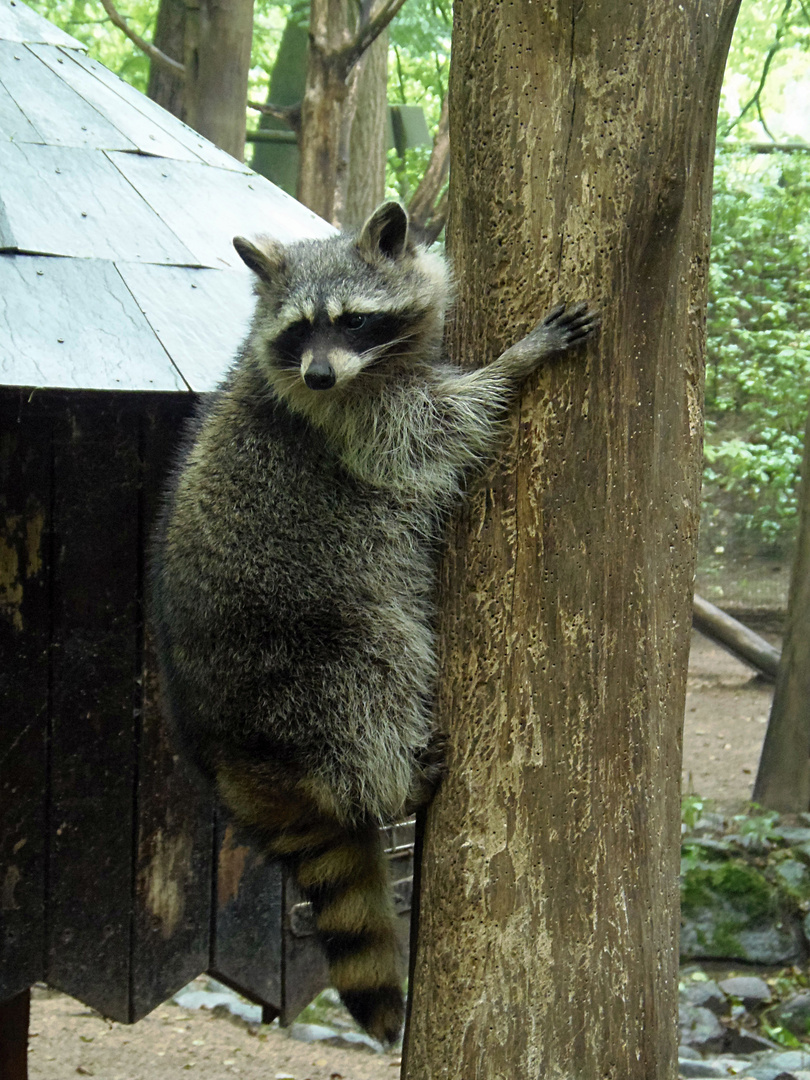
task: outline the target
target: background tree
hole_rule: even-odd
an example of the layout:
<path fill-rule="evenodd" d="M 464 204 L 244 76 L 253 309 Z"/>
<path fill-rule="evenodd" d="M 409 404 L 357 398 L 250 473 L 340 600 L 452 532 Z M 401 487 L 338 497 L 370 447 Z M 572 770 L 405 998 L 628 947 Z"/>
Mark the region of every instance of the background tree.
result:
<path fill-rule="evenodd" d="M 461 298 L 450 341 L 456 358 L 483 361 L 520 336 L 555 299 L 591 295 L 605 310 L 601 339 L 586 355 L 551 367 L 527 388 L 505 462 L 450 533 L 442 576 L 438 719 L 450 738 L 449 774 L 428 814 L 413 997 L 403 1074 L 407 1079 L 544 1077 L 548 1080 L 646 1080 L 676 1076 L 676 1040 L 680 741 L 698 515 L 703 359 L 712 157 L 717 101 L 737 0 L 574 6 L 456 0 L 450 99 L 451 139 L 450 240 Z"/>
<path fill-rule="evenodd" d="M 800 524 L 792 572 L 787 625 L 772 708 L 753 793 L 754 801 L 767 808 L 792 813 L 810 810 L 810 417 L 805 436 Z"/>

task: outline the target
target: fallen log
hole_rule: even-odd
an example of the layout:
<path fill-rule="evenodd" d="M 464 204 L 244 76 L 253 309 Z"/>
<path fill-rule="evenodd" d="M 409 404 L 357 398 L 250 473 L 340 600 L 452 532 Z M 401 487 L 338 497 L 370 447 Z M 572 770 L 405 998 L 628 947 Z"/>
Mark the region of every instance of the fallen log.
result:
<path fill-rule="evenodd" d="M 775 681 L 780 661 L 780 651 L 739 621 L 695 593 L 693 611 L 693 626 L 704 635 L 724 647 L 736 657 L 755 669 L 769 680 Z"/>

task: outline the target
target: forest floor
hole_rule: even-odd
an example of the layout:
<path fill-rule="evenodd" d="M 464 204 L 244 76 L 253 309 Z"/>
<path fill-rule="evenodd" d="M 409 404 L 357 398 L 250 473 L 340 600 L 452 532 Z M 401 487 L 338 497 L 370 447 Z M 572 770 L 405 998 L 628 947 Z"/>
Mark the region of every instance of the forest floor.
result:
<path fill-rule="evenodd" d="M 260 1028 L 235 1019 L 224 1011 L 192 1010 L 167 1002 L 133 1027 L 112 1023 L 65 995 L 40 987 L 33 990 L 30 1050 L 30 1080 L 65 1080 L 77 1076 L 92 1076 L 102 1080 L 174 1080 L 189 1076 L 210 1080 L 238 1076 L 246 1080 L 395 1080 L 399 1075 L 399 1056 L 321 1042 L 301 1043 L 276 1026 Z M 714 808 L 731 813 L 741 810 L 750 798 L 774 689 L 722 649 L 694 633 L 690 661 L 684 737 L 683 790 L 711 799 Z M 752 587 L 739 588 L 739 575 L 726 583 L 716 570 L 698 579 L 698 591 L 708 599 L 742 613 L 749 608 L 760 633 L 777 643 L 787 573 L 770 565 L 751 574 Z"/>

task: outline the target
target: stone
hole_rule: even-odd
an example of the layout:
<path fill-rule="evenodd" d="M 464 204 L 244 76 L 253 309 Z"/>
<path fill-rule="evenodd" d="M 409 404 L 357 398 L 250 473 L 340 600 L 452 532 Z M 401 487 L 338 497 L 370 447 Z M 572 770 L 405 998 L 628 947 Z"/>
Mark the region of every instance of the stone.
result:
<path fill-rule="evenodd" d="M 784 1028 L 798 1036 L 803 1036 L 810 1033 L 810 992 L 804 991 L 795 994 L 776 1005 L 769 1013 L 770 1023 Z"/>
<path fill-rule="evenodd" d="M 762 1063 L 774 1066 L 778 1066 L 786 1071 L 792 1071 L 798 1069 L 810 1070 L 810 1053 L 805 1051 L 793 1050 L 791 1051 L 783 1051 L 769 1055 L 763 1059 Z"/>
<path fill-rule="evenodd" d="M 706 980 L 691 980 L 685 983 L 680 993 L 680 999 L 694 1006 L 701 1006 L 709 1009 L 719 1016 L 728 1012 L 728 1002 L 715 980 Z"/>
<path fill-rule="evenodd" d="M 773 872 L 778 884 L 791 896 L 801 900 L 807 899 L 810 894 L 810 872 L 804 864 L 795 859 L 784 859 L 773 864 Z"/>
<path fill-rule="evenodd" d="M 779 1050 L 778 1044 L 758 1034 L 740 1028 L 729 1030 L 726 1048 L 731 1054 L 751 1054 L 768 1050 Z"/>
<path fill-rule="evenodd" d="M 785 842 L 789 846 L 810 843 L 810 827 L 790 826 L 779 826 L 773 829 L 773 833 Z"/>
<path fill-rule="evenodd" d="M 703 1052 L 710 1051 L 716 1052 L 722 1049 L 726 1035 L 726 1029 L 722 1026 L 714 1013 L 707 1008 L 685 1004 L 679 1012 L 679 1042 L 695 1048 Z"/>
<path fill-rule="evenodd" d="M 771 991 L 767 984 L 762 978 L 755 976 L 734 976 L 721 981 L 719 985 L 720 990 L 728 997 L 738 998 L 747 1008 L 754 1008 L 770 1002 L 772 998 Z"/>
<path fill-rule="evenodd" d="M 795 963 L 803 958 L 805 947 L 797 919 L 783 918 L 786 901 L 779 889 L 755 866 L 738 857 L 720 862 L 690 862 L 685 858 L 681 879 L 682 920 L 681 953 L 683 958 L 713 958 L 771 965 Z"/>
<path fill-rule="evenodd" d="M 678 1058 L 686 1060 L 703 1060 L 699 1051 L 692 1047 L 682 1043 L 678 1047 Z"/>
<path fill-rule="evenodd" d="M 802 960 L 804 953 L 798 926 L 789 921 L 750 921 L 737 907 L 718 899 L 713 907 L 708 906 L 694 913 L 684 912 L 681 931 L 681 956 L 685 958 L 718 959 L 731 960 L 773 966 L 791 964 Z"/>
<path fill-rule="evenodd" d="M 683 1059 L 679 1058 L 678 1066 L 679 1077 L 687 1078 L 685 1080 L 708 1078 L 728 1077 L 728 1072 L 723 1068 L 710 1061 Z"/>

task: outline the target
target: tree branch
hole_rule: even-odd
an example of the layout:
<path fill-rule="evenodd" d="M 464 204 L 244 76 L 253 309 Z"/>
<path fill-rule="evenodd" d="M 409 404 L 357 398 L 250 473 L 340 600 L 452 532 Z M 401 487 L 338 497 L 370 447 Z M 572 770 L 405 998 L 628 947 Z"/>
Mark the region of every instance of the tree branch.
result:
<path fill-rule="evenodd" d="M 117 27 L 140 49 L 151 59 L 167 67 L 175 73 L 184 77 L 186 72 L 184 65 L 173 59 L 152 44 L 148 42 L 131 29 L 126 19 L 117 11 L 111 0 L 100 0 L 103 6 L 113 24 Z"/>
<path fill-rule="evenodd" d="M 348 72 L 394 18 L 404 4 L 406 0 L 383 0 L 378 8 L 364 18 L 365 10 L 361 11 L 361 19 L 356 36 L 352 43 L 345 49 L 343 58 Z"/>
<path fill-rule="evenodd" d="M 277 106 L 270 103 L 261 103 L 249 100 L 246 106 L 252 110 L 287 123 L 294 132 L 299 133 L 301 124 L 301 103 L 289 106 Z"/>
<path fill-rule="evenodd" d="M 793 0 L 787 0 L 778 23 L 773 43 L 766 54 L 759 83 L 754 93 L 735 119 L 726 129 L 724 133 L 724 138 L 728 136 L 735 126 L 740 123 L 750 108 L 755 105 L 761 120 L 762 114 L 760 103 L 760 96 L 763 92 L 771 64 L 781 46 L 780 41 L 786 29 L 788 16 Z"/>

